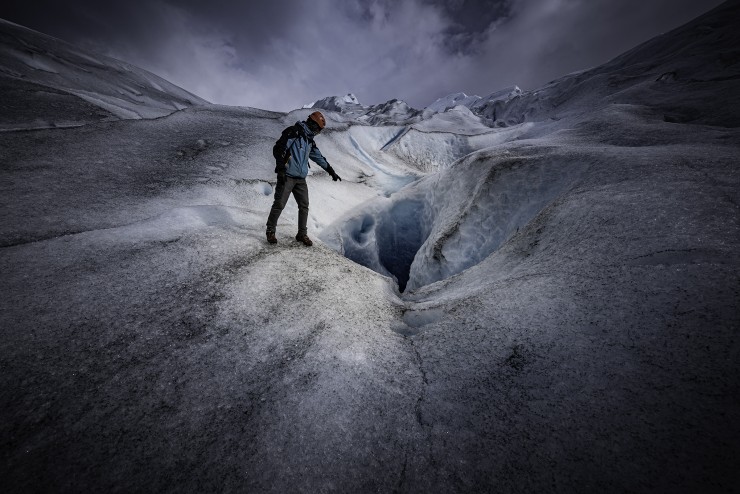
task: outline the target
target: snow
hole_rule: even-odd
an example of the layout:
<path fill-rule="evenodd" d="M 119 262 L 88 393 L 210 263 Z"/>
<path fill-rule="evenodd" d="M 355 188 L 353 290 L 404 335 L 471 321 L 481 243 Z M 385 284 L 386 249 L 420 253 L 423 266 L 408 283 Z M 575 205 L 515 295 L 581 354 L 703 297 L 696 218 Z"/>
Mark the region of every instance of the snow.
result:
<path fill-rule="evenodd" d="M 336 183 L 316 165 L 309 176 L 311 249 L 295 241 L 297 210 L 292 199 L 279 221 L 276 246 L 265 242 L 264 231 L 275 183 L 270 149 L 282 129 L 314 111 L 307 107 L 287 114 L 185 101 L 168 82 L 155 79 L 166 95 L 145 81 L 139 69 L 58 43 L 36 50 L 57 73 L 35 69 L 7 55 L 9 47 L 48 44 L 40 34 L 2 23 L 0 85 L 10 99 L 0 116 L 0 272 L 4 273 L 0 308 L 0 416 L 6 492 L 50 491 L 461 492 L 581 491 L 632 492 L 733 491 L 740 445 L 738 329 L 740 292 L 739 69 L 732 57 L 740 35 L 734 26 L 740 7 L 731 2 L 681 28 L 651 41 L 602 66 L 569 75 L 531 92 L 498 94 L 486 111 L 460 104 L 430 115 L 412 114 L 397 101 L 378 111 L 385 118 L 326 110 L 327 127 L 315 141 L 343 180 Z M 74 68 L 60 59 L 84 68 L 79 86 L 64 85 Z M 149 118 L 175 102 L 187 107 L 157 118 Z"/>

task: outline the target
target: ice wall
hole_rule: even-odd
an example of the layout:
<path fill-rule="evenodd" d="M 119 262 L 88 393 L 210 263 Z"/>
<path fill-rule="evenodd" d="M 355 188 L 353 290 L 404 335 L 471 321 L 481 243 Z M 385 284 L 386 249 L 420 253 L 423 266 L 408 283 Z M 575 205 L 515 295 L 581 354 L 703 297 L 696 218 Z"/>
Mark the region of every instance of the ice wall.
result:
<path fill-rule="evenodd" d="M 322 239 L 334 246 L 350 259 L 396 280 L 400 291 L 412 290 L 457 274 L 485 259 L 521 228 L 526 225 L 561 194 L 571 188 L 588 165 L 588 159 L 572 151 L 562 152 L 555 148 L 544 154 L 529 154 L 520 148 L 516 152 L 488 150 L 474 153 L 457 163 L 453 168 L 425 178 L 405 188 L 390 198 L 380 198 L 347 215 L 322 233 Z"/>
<path fill-rule="evenodd" d="M 422 124 L 416 124 L 408 128 L 394 140 L 383 148 L 386 153 L 410 165 L 423 172 L 431 173 L 448 168 L 456 161 L 475 151 L 502 144 L 516 139 L 530 131 L 533 124 L 529 123 L 510 128 L 491 129 L 482 125 L 478 122 L 466 123 L 452 120 L 438 121 L 437 116 L 441 120 L 442 116 L 435 115 L 435 118 Z"/>
<path fill-rule="evenodd" d="M 440 176 L 418 185 L 423 191 L 424 201 L 428 206 L 428 217 L 422 221 L 431 226 L 428 237 L 420 248 L 410 269 L 407 288 L 411 290 L 452 276 L 482 261 L 497 249 L 509 238 L 533 219 L 560 194 L 572 186 L 588 162 L 584 160 L 566 158 L 557 154 L 528 156 L 518 153 L 486 151 L 472 155 L 456 165 L 454 169 L 444 172 Z"/>
<path fill-rule="evenodd" d="M 394 278 L 398 284 L 400 291 L 404 291 L 408 282 L 411 268 L 417 253 L 429 234 L 433 224 L 423 220 L 430 217 L 427 211 L 427 205 L 411 186 L 410 192 L 404 191 L 396 195 L 393 199 L 379 198 L 369 204 L 362 205 L 361 209 L 349 214 L 320 234 L 322 240 L 335 248 L 348 258 L 379 273 Z"/>

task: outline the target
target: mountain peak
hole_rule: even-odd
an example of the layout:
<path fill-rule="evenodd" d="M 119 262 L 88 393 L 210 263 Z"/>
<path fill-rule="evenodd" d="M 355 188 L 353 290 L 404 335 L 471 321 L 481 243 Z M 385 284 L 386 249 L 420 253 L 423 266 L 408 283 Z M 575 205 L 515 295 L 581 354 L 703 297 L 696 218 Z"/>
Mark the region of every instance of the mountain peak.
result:
<path fill-rule="evenodd" d="M 401 122 L 405 122 L 417 116 L 419 111 L 409 107 L 403 100 L 393 99 L 381 104 L 367 106 L 360 104 L 356 96 L 352 92 L 342 96 L 330 96 L 316 101 L 310 104 L 302 106 L 305 109 L 318 109 L 340 113 L 351 117 L 359 121 L 373 125 L 387 123 L 397 124 Z"/>
<path fill-rule="evenodd" d="M 364 108 L 359 102 L 356 96 L 350 92 L 342 96 L 330 96 L 317 100 L 310 104 L 302 106 L 305 108 L 310 108 L 323 109 L 329 111 L 333 111 L 341 113 L 353 113 Z"/>
<path fill-rule="evenodd" d="M 429 115 L 436 113 L 440 113 L 460 105 L 469 107 L 480 99 L 480 96 L 474 95 L 470 96 L 463 92 L 459 92 L 457 93 L 453 93 L 438 99 L 424 109 L 424 114 Z"/>

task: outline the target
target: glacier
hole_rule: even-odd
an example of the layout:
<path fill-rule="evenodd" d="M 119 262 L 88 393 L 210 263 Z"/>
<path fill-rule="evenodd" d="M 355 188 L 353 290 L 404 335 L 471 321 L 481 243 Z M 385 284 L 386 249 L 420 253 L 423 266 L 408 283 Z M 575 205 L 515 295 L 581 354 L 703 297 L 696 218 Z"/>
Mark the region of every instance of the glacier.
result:
<path fill-rule="evenodd" d="M 600 66 L 567 75 L 537 89 L 504 88 L 481 98 L 456 93 L 420 111 L 399 100 L 364 106 L 353 96 L 332 96 L 287 113 L 211 104 L 145 71 L 6 22 L 0 22 L 0 83 L 5 101 L 0 118 L 0 270 L 4 286 L 0 302 L 0 411 L 4 492 L 79 491 L 418 492 L 730 492 L 736 489 L 740 436 L 739 378 L 740 120 L 738 2 L 728 2 L 689 23 L 653 39 Z M 267 245 L 263 231 L 276 183 L 270 149 L 282 129 L 312 112 L 321 107 L 329 123 L 316 142 L 344 181 L 336 183 L 318 166 L 311 169 L 309 234 L 318 241 L 309 249 L 294 241 L 298 210 L 291 200 L 280 219 L 277 246 Z"/>

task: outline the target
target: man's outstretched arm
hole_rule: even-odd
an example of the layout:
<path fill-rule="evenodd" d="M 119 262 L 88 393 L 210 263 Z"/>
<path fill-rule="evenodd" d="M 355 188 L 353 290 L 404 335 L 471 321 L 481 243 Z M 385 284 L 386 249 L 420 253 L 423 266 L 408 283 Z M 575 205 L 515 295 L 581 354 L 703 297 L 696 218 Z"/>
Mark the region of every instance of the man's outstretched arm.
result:
<path fill-rule="evenodd" d="M 316 145 L 312 145 L 311 150 L 309 154 L 309 158 L 320 166 L 327 171 L 334 181 L 341 181 L 341 177 L 337 174 L 328 162 L 323 156 L 320 151 Z"/>

